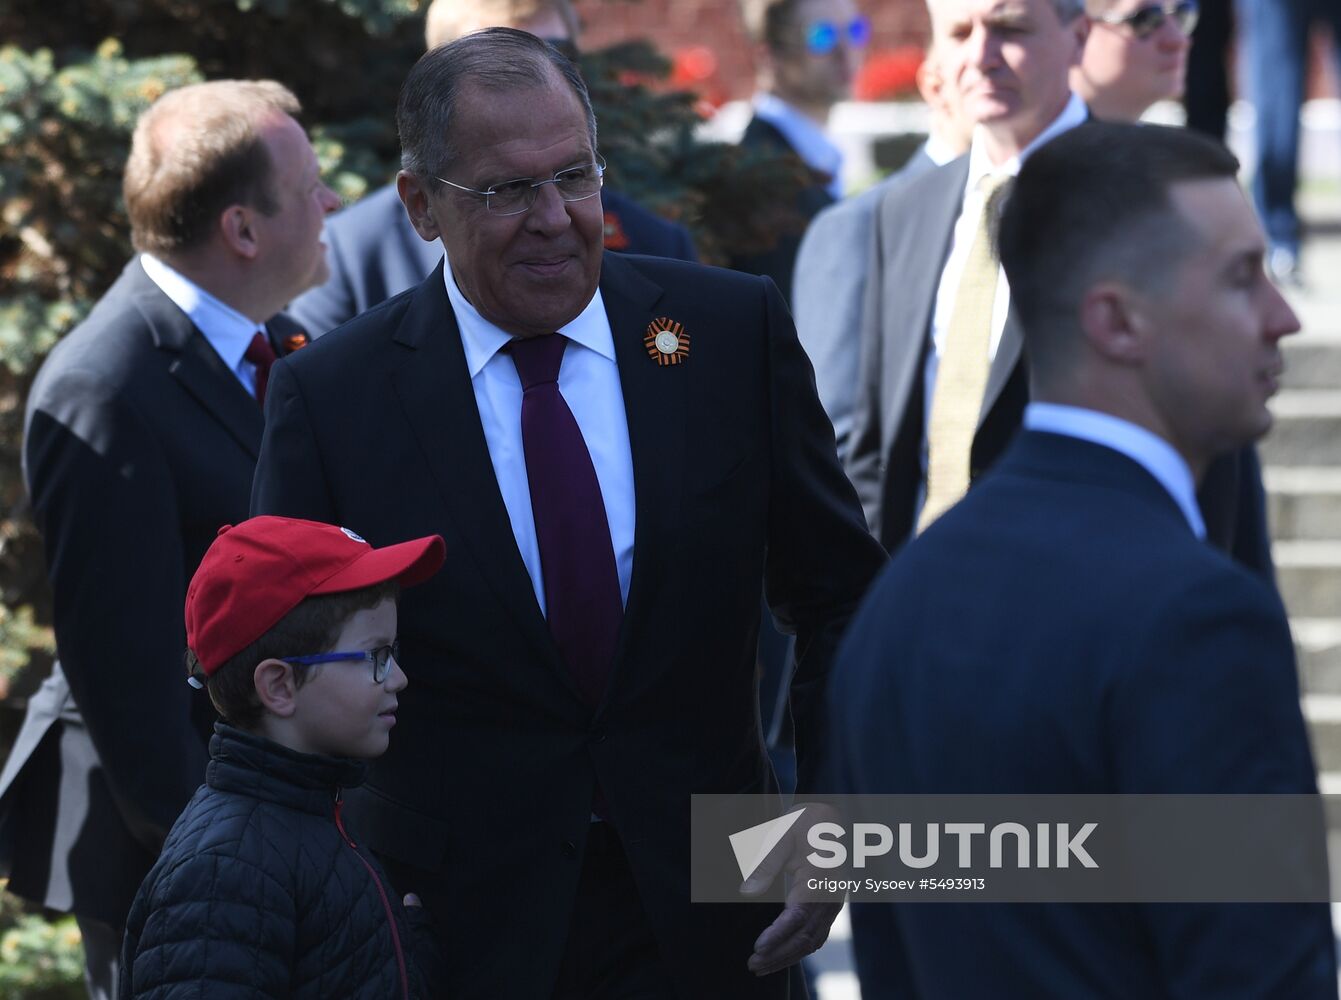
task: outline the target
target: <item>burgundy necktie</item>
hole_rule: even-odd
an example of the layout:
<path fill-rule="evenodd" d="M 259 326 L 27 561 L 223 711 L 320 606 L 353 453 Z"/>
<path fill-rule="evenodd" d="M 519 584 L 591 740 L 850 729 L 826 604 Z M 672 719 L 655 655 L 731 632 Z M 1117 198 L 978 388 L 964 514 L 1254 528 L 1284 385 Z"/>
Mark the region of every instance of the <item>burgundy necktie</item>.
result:
<path fill-rule="evenodd" d="M 265 395 L 270 369 L 278 358 L 265 333 L 258 331 L 253 337 L 244 355 L 244 359 L 255 366 L 255 395 L 259 404 L 264 406 Z"/>
<path fill-rule="evenodd" d="M 511 352 L 523 389 L 521 417 L 523 447 L 540 556 L 548 624 L 563 660 L 588 705 L 595 710 L 603 698 L 613 664 L 616 642 L 623 612 L 621 592 L 604 502 L 594 466 L 577 422 L 559 390 L 558 376 L 567 338 L 557 333 L 512 341 Z"/>

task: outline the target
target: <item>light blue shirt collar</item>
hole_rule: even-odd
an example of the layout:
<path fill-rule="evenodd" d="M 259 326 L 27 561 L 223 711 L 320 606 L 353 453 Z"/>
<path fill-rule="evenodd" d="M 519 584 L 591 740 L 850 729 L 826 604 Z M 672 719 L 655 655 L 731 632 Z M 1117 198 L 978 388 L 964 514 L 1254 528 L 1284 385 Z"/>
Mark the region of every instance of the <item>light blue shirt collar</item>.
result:
<path fill-rule="evenodd" d="M 760 118 L 777 128 L 799 156 L 811 168 L 831 175 L 832 180 L 828 186 L 830 192 L 836 199 L 843 196 L 842 172 L 843 154 L 840 148 L 832 142 L 823 129 L 788 103 L 774 94 L 764 93 L 754 98 L 754 112 Z"/>
<path fill-rule="evenodd" d="M 459 290 L 449 260 L 444 264 L 444 284 L 459 327 L 470 376 L 473 380 L 490 360 L 509 343 L 516 338 L 484 318 Z M 612 361 L 616 361 L 612 335 L 599 287 L 580 315 L 556 332 Z"/>
<path fill-rule="evenodd" d="M 264 333 L 264 327 L 229 306 L 160 260 L 148 254 L 141 254 L 140 262 L 146 274 L 174 304 L 180 308 L 200 331 L 231 371 L 237 372 L 256 332 Z"/>
<path fill-rule="evenodd" d="M 1167 441 L 1144 428 L 1112 415 L 1074 406 L 1032 401 L 1026 408 L 1023 423 L 1027 429 L 1064 435 L 1107 447 L 1128 457 L 1142 466 L 1161 484 L 1177 504 L 1197 538 L 1206 539 L 1206 529 L 1196 498 L 1195 482 L 1190 467 Z"/>

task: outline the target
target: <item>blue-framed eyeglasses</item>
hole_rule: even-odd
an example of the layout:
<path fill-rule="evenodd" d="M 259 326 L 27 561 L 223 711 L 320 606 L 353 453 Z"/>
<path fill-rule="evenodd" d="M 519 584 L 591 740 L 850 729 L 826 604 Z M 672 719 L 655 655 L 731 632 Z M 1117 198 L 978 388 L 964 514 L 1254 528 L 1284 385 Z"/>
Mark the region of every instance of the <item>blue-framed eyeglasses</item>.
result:
<path fill-rule="evenodd" d="M 825 55 L 833 51 L 844 36 L 849 45 L 855 48 L 865 47 L 870 37 L 870 24 L 868 19 L 859 15 L 845 25 L 840 25 L 830 21 L 817 21 L 810 24 L 806 31 L 806 44 L 808 51 L 815 55 Z"/>
<path fill-rule="evenodd" d="M 1168 20 L 1172 22 L 1184 36 L 1190 35 L 1196 26 L 1199 15 L 1199 8 L 1196 0 L 1178 0 L 1178 2 L 1146 5 L 1126 15 L 1096 15 L 1095 20 L 1108 25 L 1128 27 L 1137 39 L 1146 39 L 1160 30 Z"/>
<path fill-rule="evenodd" d="M 379 684 L 383 683 L 389 675 L 390 665 L 393 660 L 399 661 L 400 649 L 399 639 L 390 644 L 378 647 L 369 651 L 337 651 L 326 653 L 284 657 L 280 658 L 286 663 L 307 666 L 331 662 L 363 660 L 371 662 L 373 682 Z"/>
<path fill-rule="evenodd" d="M 593 197 L 601 190 L 606 163 L 598 155 L 593 162 L 560 170 L 549 179 L 519 178 L 495 184 L 484 190 L 474 189 L 436 176 L 439 182 L 461 191 L 484 197 L 487 211 L 497 216 L 510 216 L 524 213 L 533 206 L 540 188 L 552 183 L 564 202 L 577 202 Z"/>

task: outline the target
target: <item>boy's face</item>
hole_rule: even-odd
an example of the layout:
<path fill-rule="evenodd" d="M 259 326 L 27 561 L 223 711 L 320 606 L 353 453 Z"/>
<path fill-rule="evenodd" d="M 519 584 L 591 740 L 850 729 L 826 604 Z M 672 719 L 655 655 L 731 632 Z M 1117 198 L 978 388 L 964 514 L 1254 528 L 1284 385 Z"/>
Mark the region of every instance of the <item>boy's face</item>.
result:
<path fill-rule="evenodd" d="M 393 658 L 385 681 L 375 684 L 371 659 L 352 660 L 324 663 L 312 668 L 306 681 L 294 694 L 295 711 L 290 721 L 297 751 L 363 759 L 379 757 L 388 747 L 390 730 L 394 726 L 398 692 L 407 685 L 407 678 Z M 335 640 L 331 651 L 369 651 L 391 644 L 396 638 L 398 621 L 396 601 L 388 598 L 374 608 L 358 611 L 348 619 Z"/>

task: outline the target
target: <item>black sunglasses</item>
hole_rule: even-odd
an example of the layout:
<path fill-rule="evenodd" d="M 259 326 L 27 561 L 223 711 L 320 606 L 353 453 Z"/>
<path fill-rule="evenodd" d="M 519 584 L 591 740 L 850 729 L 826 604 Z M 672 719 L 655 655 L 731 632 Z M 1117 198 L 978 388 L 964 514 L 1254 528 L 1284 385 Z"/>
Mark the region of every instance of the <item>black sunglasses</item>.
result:
<path fill-rule="evenodd" d="M 1094 20 L 1110 25 L 1128 27 L 1137 39 L 1146 39 L 1161 29 L 1170 19 L 1182 34 L 1189 36 L 1196 26 L 1199 15 L 1199 8 L 1196 0 L 1178 0 L 1174 3 L 1146 5 L 1127 15 L 1117 16 L 1110 15 L 1096 16 Z"/>

